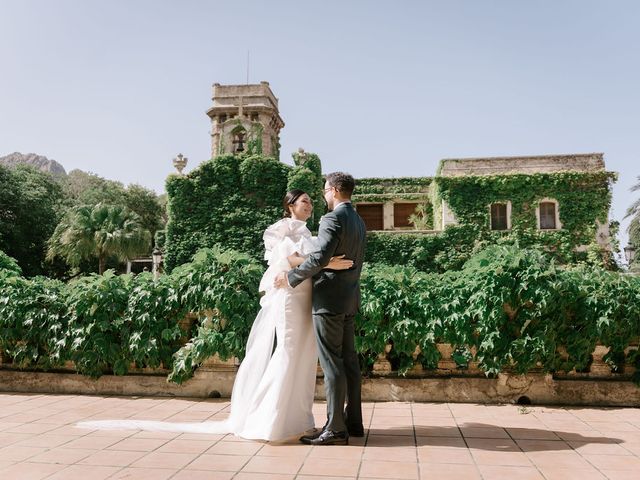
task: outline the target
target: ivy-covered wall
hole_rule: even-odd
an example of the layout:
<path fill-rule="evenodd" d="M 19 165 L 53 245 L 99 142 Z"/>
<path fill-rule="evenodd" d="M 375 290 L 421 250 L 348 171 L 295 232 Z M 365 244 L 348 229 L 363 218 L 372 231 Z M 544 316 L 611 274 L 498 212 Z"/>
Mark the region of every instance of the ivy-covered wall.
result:
<path fill-rule="evenodd" d="M 372 177 L 370 178 L 360 178 L 356 180 L 356 190 L 353 197 L 354 203 L 361 202 L 383 202 L 396 199 L 409 200 L 419 200 L 428 199 L 432 177 L 414 177 L 382 178 Z"/>
<path fill-rule="evenodd" d="M 490 204 L 497 202 L 511 201 L 511 234 L 518 238 L 537 238 L 544 245 L 564 243 L 566 248 L 574 248 L 593 243 L 596 237 L 597 223 L 607 224 L 611 200 L 611 186 L 617 177 L 614 172 L 598 171 L 596 172 L 564 172 L 548 173 L 445 177 L 441 176 L 434 179 L 437 195 L 435 202 L 441 204 L 440 199 L 444 200 L 454 214 L 459 224 L 475 225 L 482 230 L 490 230 Z M 543 198 L 555 199 L 558 203 L 558 213 L 562 229 L 544 231 L 537 228 L 536 207 Z"/>
<path fill-rule="evenodd" d="M 262 235 L 267 226 L 282 218 L 282 201 L 287 190 L 293 188 L 300 188 L 308 192 L 316 205 L 321 205 L 322 190 L 321 164 L 317 155 L 310 153 L 294 155 L 295 167 L 285 164 L 276 159 L 259 155 L 222 155 L 205 162 L 187 175 L 170 175 L 166 182 L 169 216 L 164 247 L 164 267 L 169 272 L 176 266 L 188 262 L 199 249 L 219 245 L 245 252 L 257 259 L 262 259 L 263 254 Z M 321 214 L 317 206 L 318 211 L 310 221 L 311 228 L 318 222 Z"/>
<path fill-rule="evenodd" d="M 368 261 L 396 265 L 411 265 L 424 271 L 441 271 L 460 267 L 471 254 L 492 243 L 517 244 L 523 247 L 541 246 L 561 263 L 589 262 L 612 268 L 612 256 L 596 245 L 597 222 L 606 224 L 611 201 L 611 186 L 617 177 L 615 173 L 606 171 L 584 172 L 565 171 L 553 173 L 439 176 L 431 178 L 402 179 L 409 184 L 412 179 L 418 184 L 428 180 L 434 228 L 443 232 L 429 235 L 420 234 L 375 232 L 369 235 L 367 257 Z M 558 201 L 558 214 L 562 228 L 557 230 L 538 230 L 536 210 L 539 201 L 546 198 Z M 511 230 L 492 231 L 490 227 L 490 206 L 493 202 L 511 202 Z M 363 179 L 364 194 L 358 193 L 357 199 L 365 198 L 370 201 L 383 201 L 387 179 Z M 456 217 L 457 225 L 442 229 L 442 207 L 443 199 Z"/>

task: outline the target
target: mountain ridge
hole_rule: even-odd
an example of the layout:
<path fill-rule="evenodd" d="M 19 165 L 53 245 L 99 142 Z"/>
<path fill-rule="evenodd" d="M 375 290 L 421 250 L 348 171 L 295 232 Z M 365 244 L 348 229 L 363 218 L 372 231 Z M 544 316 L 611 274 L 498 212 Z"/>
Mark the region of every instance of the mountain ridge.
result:
<path fill-rule="evenodd" d="M 29 165 L 43 172 L 51 174 L 55 176 L 67 176 L 67 173 L 64 167 L 58 162 L 45 156 L 33 153 L 23 154 L 19 152 L 13 152 L 13 153 L 0 157 L 0 164 L 9 167 L 14 167 L 21 164 Z"/>

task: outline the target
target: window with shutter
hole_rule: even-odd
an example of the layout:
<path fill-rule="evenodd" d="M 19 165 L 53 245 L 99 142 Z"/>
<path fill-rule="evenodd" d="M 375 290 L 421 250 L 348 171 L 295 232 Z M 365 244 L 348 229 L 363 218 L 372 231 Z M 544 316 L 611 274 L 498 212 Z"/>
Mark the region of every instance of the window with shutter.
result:
<path fill-rule="evenodd" d="M 503 203 L 495 203 L 491 205 L 491 230 L 508 230 L 507 211 L 507 205 Z"/>
<path fill-rule="evenodd" d="M 556 229 L 556 204 L 552 202 L 540 202 L 539 206 L 540 224 L 540 229 Z"/>
<path fill-rule="evenodd" d="M 418 205 L 417 203 L 394 203 L 394 227 L 397 228 L 409 227 L 413 227 L 413 224 L 409 221 L 409 217 L 414 214 L 416 209 Z"/>
<path fill-rule="evenodd" d="M 356 209 L 366 225 L 367 231 L 378 230 L 384 230 L 383 221 L 383 204 L 357 204 Z"/>

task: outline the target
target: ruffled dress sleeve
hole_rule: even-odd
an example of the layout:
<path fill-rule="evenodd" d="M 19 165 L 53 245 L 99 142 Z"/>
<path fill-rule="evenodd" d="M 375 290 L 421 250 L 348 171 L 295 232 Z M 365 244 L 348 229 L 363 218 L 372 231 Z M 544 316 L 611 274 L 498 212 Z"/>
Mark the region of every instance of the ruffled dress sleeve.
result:
<path fill-rule="evenodd" d="M 268 267 L 260 283 L 259 290 L 267 292 L 273 288 L 273 282 L 278 273 L 290 270 L 291 267 L 288 261 L 287 257 L 296 253 L 302 256 L 306 256 L 316 249 L 316 244 L 307 227 L 305 222 L 288 218 L 284 218 L 267 228 L 263 235 L 265 250 L 264 259 L 268 262 Z"/>

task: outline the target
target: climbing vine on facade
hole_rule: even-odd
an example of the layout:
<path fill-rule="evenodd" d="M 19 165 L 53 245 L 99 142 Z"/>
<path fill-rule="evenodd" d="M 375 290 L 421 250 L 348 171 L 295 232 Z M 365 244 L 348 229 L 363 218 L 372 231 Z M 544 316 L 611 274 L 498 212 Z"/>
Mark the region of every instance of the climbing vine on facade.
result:
<path fill-rule="evenodd" d="M 221 155 L 201 164 L 198 168 L 186 175 L 171 175 L 166 182 L 169 218 L 166 229 L 164 267 L 169 271 L 178 265 L 185 263 L 201 248 L 223 245 L 248 254 L 257 259 L 262 259 L 263 253 L 262 235 L 267 226 L 282 218 L 282 200 L 288 188 L 301 188 L 309 192 L 315 201 L 318 212 L 313 212 L 317 223 L 320 217 L 322 180 L 320 159 L 315 154 L 307 153 L 304 163 L 298 158 L 299 154 L 294 155 L 295 167 L 285 164 L 274 158 L 261 155 Z"/>

